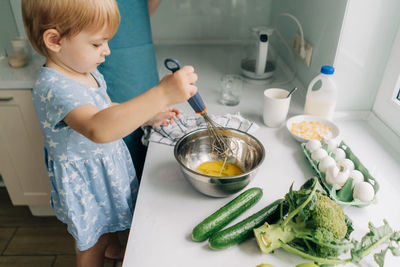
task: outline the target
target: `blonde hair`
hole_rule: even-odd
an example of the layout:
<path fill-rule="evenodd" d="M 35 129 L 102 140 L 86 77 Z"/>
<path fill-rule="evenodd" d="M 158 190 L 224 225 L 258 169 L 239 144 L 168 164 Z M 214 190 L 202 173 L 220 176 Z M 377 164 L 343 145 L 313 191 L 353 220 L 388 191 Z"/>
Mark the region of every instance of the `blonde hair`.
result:
<path fill-rule="evenodd" d="M 117 4 L 115 0 L 22 0 L 22 14 L 26 33 L 35 50 L 43 56 L 47 56 L 47 50 L 43 40 L 43 35 L 46 30 L 51 29 L 55 29 L 60 33 L 61 37 L 72 37 L 80 32 L 84 29 L 94 31 L 101 30 L 106 25 L 111 37 L 117 31 L 120 21 L 120 16 Z"/>

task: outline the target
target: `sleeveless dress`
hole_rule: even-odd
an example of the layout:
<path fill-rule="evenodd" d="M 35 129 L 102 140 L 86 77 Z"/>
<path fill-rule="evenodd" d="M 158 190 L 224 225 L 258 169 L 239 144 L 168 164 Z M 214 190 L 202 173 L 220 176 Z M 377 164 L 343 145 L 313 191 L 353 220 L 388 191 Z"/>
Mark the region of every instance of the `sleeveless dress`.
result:
<path fill-rule="evenodd" d="M 109 42 L 111 53 L 99 67 L 99 71 L 103 74 L 108 86 L 107 91 L 112 101 L 120 103 L 127 101 L 145 92 L 159 83 L 159 79 L 154 51 L 147 0 L 117 0 L 118 5 L 121 16 L 121 22 L 117 32 Z M 142 145 L 141 140 L 143 132 L 139 127 L 136 131 L 124 138 L 132 157 L 139 179 L 141 175 L 147 148 Z"/>
<path fill-rule="evenodd" d="M 97 71 L 92 73 L 100 88 L 92 88 L 82 84 L 50 68 L 42 67 L 37 81 L 33 89 L 33 99 L 36 113 L 41 126 L 44 139 L 45 162 L 51 185 L 50 202 L 58 219 L 68 225 L 68 231 L 75 239 L 79 250 L 86 250 L 93 246 L 101 235 L 105 233 L 119 231 L 130 228 L 138 189 L 138 180 L 127 148 L 122 139 L 105 144 L 96 144 L 71 128 L 63 122 L 64 117 L 75 108 L 84 105 L 91 104 L 102 110 L 110 106 L 110 102 L 106 93 L 106 84 L 101 74 Z"/>

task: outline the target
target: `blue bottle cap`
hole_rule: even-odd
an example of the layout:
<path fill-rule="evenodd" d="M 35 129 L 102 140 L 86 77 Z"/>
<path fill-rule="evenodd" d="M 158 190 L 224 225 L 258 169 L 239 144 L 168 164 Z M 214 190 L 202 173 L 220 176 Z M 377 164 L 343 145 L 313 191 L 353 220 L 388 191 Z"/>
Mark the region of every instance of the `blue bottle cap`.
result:
<path fill-rule="evenodd" d="M 330 75 L 333 74 L 335 70 L 334 67 L 327 65 L 325 65 L 321 67 L 321 71 L 320 71 L 321 73 Z"/>

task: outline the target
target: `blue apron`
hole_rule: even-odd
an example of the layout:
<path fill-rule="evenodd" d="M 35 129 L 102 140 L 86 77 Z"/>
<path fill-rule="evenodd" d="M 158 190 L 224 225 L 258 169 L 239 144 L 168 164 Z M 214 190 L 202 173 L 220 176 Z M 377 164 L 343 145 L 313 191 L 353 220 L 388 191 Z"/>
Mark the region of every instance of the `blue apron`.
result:
<path fill-rule="evenodd" d="M 129 100 L 145 92 L 159 83 L 159 79 L 153 45 L 147 0 L 117 0 L 119 9 L 121 16 L 121 22 L 117 32 L 109 42 L 111 53 L 103 64 L 99 66 L 99 70 L 103 75 L 107 84 L 107 92 L 113 102 L 121 103 Z M 133 160 L 138 177 L 140 179 L 146 153 L 146 147 L 142 145 L 141 138 L 143 132 L 140 128 L 125 138 L 124 138 Z"/>

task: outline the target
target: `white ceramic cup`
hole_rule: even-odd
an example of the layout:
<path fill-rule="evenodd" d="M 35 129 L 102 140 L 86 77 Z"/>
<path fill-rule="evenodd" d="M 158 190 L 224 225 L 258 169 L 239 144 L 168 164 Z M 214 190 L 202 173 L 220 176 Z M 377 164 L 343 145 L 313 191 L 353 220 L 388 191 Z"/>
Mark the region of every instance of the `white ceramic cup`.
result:
<path fill-rule="evenodd" d="M 277 127 L 281 126 L 286 119 L 288 112 L 290 104 L 291 96 L 287 97 L 289 93 L 287 90 L 278 88 L 272 88 L 264 90 L 264 98 L 263 119 L 265 124 L 269 127 Z"/>

